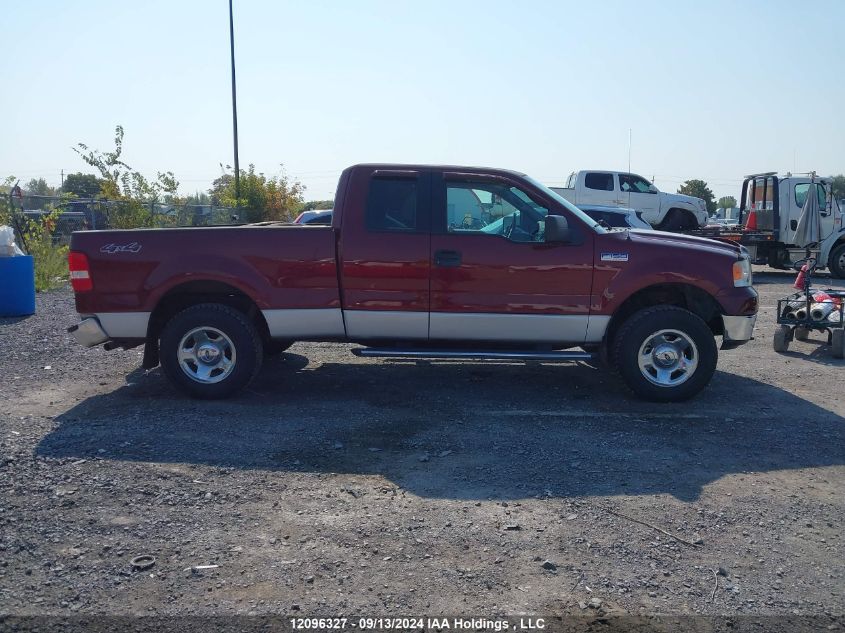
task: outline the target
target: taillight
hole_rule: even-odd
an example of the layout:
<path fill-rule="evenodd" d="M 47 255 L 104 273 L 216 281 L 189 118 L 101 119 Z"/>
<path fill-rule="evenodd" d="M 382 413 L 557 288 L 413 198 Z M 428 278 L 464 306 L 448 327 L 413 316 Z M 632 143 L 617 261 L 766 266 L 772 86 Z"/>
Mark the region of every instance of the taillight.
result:
<path fill-rule="evenodd" d="M 93 290 L 93 284 L 90 276 L 89 265 L 87 257 L 84 253 L 71 251 L 68 254 L 68 262 L 72 287 L 75 292 L 84 292 Z"/>

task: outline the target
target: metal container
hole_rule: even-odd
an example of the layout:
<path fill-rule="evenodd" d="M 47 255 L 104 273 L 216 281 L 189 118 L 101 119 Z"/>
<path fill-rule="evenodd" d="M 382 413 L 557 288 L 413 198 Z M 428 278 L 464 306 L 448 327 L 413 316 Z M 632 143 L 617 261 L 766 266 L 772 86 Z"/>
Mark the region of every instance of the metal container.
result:
<path fill-rule="evenodd" d="M 827 319 L 829 315 L 833 312 L 835 307 L 833 302 L 825 302 L 823 303 L 815 303 L 811 305 L 810 317 L 815 321 L 822 321 Z"/>

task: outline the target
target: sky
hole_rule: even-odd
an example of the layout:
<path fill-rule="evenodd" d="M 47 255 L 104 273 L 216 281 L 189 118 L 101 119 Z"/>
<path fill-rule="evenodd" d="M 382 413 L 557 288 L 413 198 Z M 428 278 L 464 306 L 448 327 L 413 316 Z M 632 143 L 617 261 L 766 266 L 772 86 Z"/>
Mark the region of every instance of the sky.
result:
<path fill-rule="evenodd" d="M 272 177 L 284 173 L 306 185 L 306 199 L 332 199 L 340 171 L 358 162 L 401 162 L 491 166 L 522 170 L 548 185 L 562 185 L 570 171 L 581 169 L 622 169 L 631 170 L 653 180 L 661 190 L 674 191 L 685 179 L 704 178 L 717 196 L 738 195 L 743 175 L 763 171 L 815 171 L 824 175 L 845 172 L 845 1 L 681 0 L 626 2 L 508 1 L 234 0 L 240 163 Z M 7 175 L 59 184 L 62 172 L 91 171 L 72 149 L 79 141 L 104 151 L 112 148 L 115 125 L 125 126 L 124 160 L 144 174 L 173 170 L 184 194 L 205 190 L 233 161 L 228 9 L 226 0 L 146 0 L 140 3 L 105 0 L 29 0 L 6 10 L 0 71 L 4 86 L 0 107 L 0 181 Z"/>

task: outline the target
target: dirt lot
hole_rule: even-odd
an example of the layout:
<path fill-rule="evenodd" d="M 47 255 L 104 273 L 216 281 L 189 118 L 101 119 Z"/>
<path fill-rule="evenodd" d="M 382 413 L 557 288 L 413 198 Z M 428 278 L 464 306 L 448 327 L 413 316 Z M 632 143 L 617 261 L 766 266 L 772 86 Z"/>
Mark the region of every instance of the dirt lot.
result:
<path fill-rule="evenodd" d="M 345 346 L 298 344 L 281 357 L 270 360 L 247 394 L 227 402 L 193 402 L 172 391 L 159 370 L 143 373 L 138 351 L 81 350 L 63 330 L 76 319 L 69 290 L 39 295 L 39 314 L 28 319 L 0 319 L 0 524 L 0 612 L 19 614 L 196 614 L 297 613 L 306 615 L 610 613 L 842 615 L 845 604 L 845 425 L 844 365 L 817 342 L 793 344 L 794 352 L 779 356 L 771 350 L 775 297 L 786 293 L 795 273 L 757 272 L 763 307 L 753 343 L 721 354 L 716 378 L 702 395 L 685 405 L 655 405 L 628 399 L 608 372 L 586 365 L 539 365 L 382 362 L 354 358 Z M 157 558 L 151 570 L 134 571 L 129 560 L 145 553 Z"/>

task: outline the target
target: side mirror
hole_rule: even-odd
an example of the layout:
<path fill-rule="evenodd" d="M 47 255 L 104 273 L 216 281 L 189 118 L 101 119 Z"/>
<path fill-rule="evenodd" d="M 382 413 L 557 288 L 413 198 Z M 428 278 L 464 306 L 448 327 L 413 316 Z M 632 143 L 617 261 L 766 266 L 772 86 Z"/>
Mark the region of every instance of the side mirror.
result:
<path fill-rule="evenodd" d="M 556 242 L 557 243 L 568 243 L 572 241 L 571 229 L 569 229 L 567 221 L 565 217 L 558 215 L 547 215 L 545 222 L 545 241 L 548 243 Z"/>

